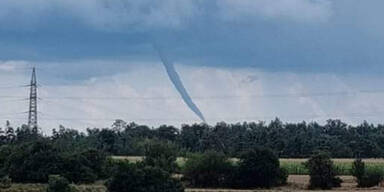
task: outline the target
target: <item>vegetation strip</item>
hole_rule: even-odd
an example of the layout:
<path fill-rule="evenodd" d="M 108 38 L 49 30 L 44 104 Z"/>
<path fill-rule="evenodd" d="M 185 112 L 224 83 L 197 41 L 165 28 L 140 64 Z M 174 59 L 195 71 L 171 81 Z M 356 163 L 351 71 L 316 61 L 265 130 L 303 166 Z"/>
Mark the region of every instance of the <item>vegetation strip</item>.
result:
<path fill-rule="evenodd" d="M 282 158 L 280 161 L 280 166 L 287 171 L 289 175 L 308 175 L 309 173 L 308 169 L 302 164 L 308 159 L 286 159 Z M 354 159 L 332 159 L 334 163 L 337 175 L 341 175 L 352 176 L 352 167 Z M 376 170 L 384 172 L 384 159 L 363 159 L 366 165 L 366 170 Z M 141 161 L 144 157 L 138 156 L 111 156 L 115 160 L 127 160 L 131 162 L 137 162 Z M 176 162 L 182 168 L 186 160 L 187 159 L 179 157 Z M 236 162 L 238 160 L 235 158 L 231 159 Z"/>

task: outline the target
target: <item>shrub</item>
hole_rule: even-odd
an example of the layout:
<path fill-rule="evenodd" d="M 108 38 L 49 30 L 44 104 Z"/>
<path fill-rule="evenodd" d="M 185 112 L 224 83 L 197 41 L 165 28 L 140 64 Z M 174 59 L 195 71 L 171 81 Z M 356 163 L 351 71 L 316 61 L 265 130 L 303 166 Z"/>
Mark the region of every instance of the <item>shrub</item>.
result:
<path fill-rule="evenodd" d="M 95 181 L 98 178 L 96 174 L 91 168 L 87 166 L 82 163 L 82 156 L 78 154 L 73 155 L 63 158 L 63 162 L 61 166 L 62 170 L 60 172 L 64 177 L 69 179 L 71 182 L 78 183 L 91 183 Z"/>
<path fill-rule="evenodd" d="M 120 161 L 113 160 L 113 158 L 112 157 L 108 157 L 102 168 L 102 174 L 101 174 L 99 179 L 104 180 L 105 180 L 111 177 L 113 174 L 116 167 L 116 164 L 118 164 L 118 162 L 124 162 L 124 160 L 119 160 Z M 130 161 L 126 160 L 125 161 L 129 162 Z"/>
<path fill-rule="evenodd" d="M 365 173 L 365 164 L 361 159 L 357 159 L 353 162 L 352 169 L 351 171 L 353 176 L 356 177 L 358 184 L 360 187 L 360 182 L 362 179 Z"/>
<path fill-rule="evenodd" d="M 365 165 L 365 163 L 360 159 L 358 159 L 354 161 L 352 168 L 352 173 L 355 178 L 356 176 L 357 184 L 358 182 L 358 187 L 363 187 L 361 188 L 368 187 L 366 188 L 371 187 L 379 185 L 379 184 L 384 178 L 383 172 L 380 170 L 366 170 Z"/>
<path fill-rule="evenodd" d="M 359 180 L 358 181 L 358 187 L 367 188 L 377 186 L 383 181 L 383 172 L 380 170 L 369 170 L 371 171 L 366 171 L 362 178 Z"/>
<path fill-rule="evenodd" d="M 283 168 L 280 168 L 279 172 L 277 185 L 279 186 L 286 185 L 287 183 L 287 181 L 289 174 L 287 170 Z"/>
<path fill-rule="evenodd" d="M 47 192 L 71 192 L 75 191 L 70 185 L 68 180 L 65 178 L 58 175 L 51 175 L 49 176 Z"/>
<path fill-rule="evenodd" d="M 228 186 L 231 175 L 234 171 L 234 167 L 230 161 L 223 155 L 219 153 L 215 152 L 206 152 L 208 153 L 197 155 L 193 155 L 189 157 L 184 166 L 184 178 L 188 181 L 191 186 L 196 187 L 223 187 Z"/>
<path fill-rule="evenodd" d="M 161 142 L 157 141 L 152 141 L 145 145 L 145 157 L 143 161 L 144 164 L 149 166 L 158 167 L 168 172 L 172 173 L 176 171 L 177 167 L 176 161 L 177 159 L 177 151 L 175 147 L 171 144 Z"/>
<path fill-rule="evenodd" d="M 90 149 L 80 152 L 80 155 L 83 156 L 83 159 L 82 163 L 86 166 L 93 170 L 98 177 L 100 177 L 104 175 L 103 170 L 104 172 L 104 167 L 107 163 L 107 156 L 104 152 L 97 150 L 93 149 Z"/>
<path fill-rule="evenodd" d="M 60 169 L 57 162 L 61 162 L 60 158 L 57 152 L 47 140 L 43 140 L 30 143 L 21 144 L 13 149 L 12 153 L 8 157 L 6 161 L 6 166 L 5 170 L 9 175 L 13 181 L 18 182 L 43 183 L 48 182 L 48 175 L 53 174 L 58 174 Z"/>
<path fill-rule="evenodd" d="M 12 180 L 7 176 L 3 176 L 5 177 L 1 177 L 0 180 L 0 189 L 6 189 L 11 187 L 12 185 Z"/>
<path fill-rule="evenodd" d="M 7 170 L 4 169 L 8 166 L 7 165 L 9 156 L 11 155 L 13 150 L 14 150 L 12 146 L 8 145 L 3 145 L 1 146 L 0 147 L 0 177 L 4 177 L 8 175 Z"/>
<path fill-rule="evenodd" d="M 324 153 L 320 153 L 313 155 L 306 163 L 305 161 L 305 165 L 308 169 L 310 174 L 310 183 L 309 188 L 312 189 L 320 188 L 321 189 L 330 189 L 334 187 L 340 187 L 341 183 L 342 182 L 340 178 L 336 177 L 335 170 L 332 162 L 328 154 Z"/>
<path fill-rule="evenodd" d="M 117 169 L 110 180 L 106 184 L 109 192 L 133 192 L 131 191 L 140 192 L 183 192 L 184 189 L 181 182 L 171 177 L 170 173 L 164 171 L 158 167 L 142 166 L 142 165 L 126 163 L 119 163 Z"/>
<path fill-rule="evenodd" d="M 238 188 L 253 188 L 260 187 L 267 188 L 279 185 L 280 184 L 286 183 L 286 173 L 281 170 L 279 166 L 279 161 L 276 155 L 272 154 L 274 153 L 269 150 L 265 149 L 256 149 L 245 153 L 241 155 L 236 175 L 234 179 L 235 183 L 233 185 Z"/>
<path fill-rule="evenodd" d="M 11 152 L 3 159 L 0 158 L 0 163 L 1 167 L 0 172 L 1 176 L 8 174 L 13 181 L 21 183 L 44 183 L 48 182 L 48 175 L 61 175 L 67 178 L 71 182 L 80 183 L 85 182 L 87 183 L 92 182 L 99 178 L 103 172 L 102 169 L 106 163 L 106 155 L 96 150 L 91 150 L 64 152 L 56 149 L 49 140 L 42 139 L 33 142 L 23 143 L 15 146 Z M 2 152 L 0 149 L 0 155 Z"/>
<path fill-rule="evenodd" d="M 62 158 L 61 170 L 60 173 L 67 178 L 72 182 L 79 183 L 89 183 L 93 182 L 97 179 L 105 176 L 103 172 L 103 169 L 107 163 L 107 157 L 103 152 L 95 150 L 88 150 L 77 152 L 70 154 L 63 155 Z"/>

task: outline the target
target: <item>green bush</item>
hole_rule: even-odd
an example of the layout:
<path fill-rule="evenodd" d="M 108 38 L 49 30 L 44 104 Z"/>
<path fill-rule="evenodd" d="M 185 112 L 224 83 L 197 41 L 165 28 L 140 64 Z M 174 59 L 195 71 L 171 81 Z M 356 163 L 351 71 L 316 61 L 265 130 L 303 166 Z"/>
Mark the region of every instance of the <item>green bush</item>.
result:
<path fill-rule="evenodd" d="M 237 170 L 236 176 L 233 180 L 234 182 L 233 186 L 237 188 L 255 188 L 259 187 L 268 188 L 286 183 L 287 175 L 284 171 L 280 169 L 278 157 L 269 150 L 265 149 L 256 149 L 245 153 L 241 155 Z"/>
<path fill-rule="evenodd" d="M 115 170 L 118 163 L 119 162 L 124 162 L 124 160 L 117 160 L 119 161 L 114 160 L 112 157 L 108 157 L 102 168 L 102 172 L 99 179 L 103 180 L 107 180 L 109 178 L 113 175 L 114 171 Z M 129 161 L 127 160 L 125 160 L 125 161 Z"/>
<path fill-rule="evenodd" d="M 5 177 L 1 177 L 0 180 L 0 189 L 6 189 L 11 187 L 12 185 L 12 180 L 7 176 L 3 176 Z"/>
<path fill-rule="evenodd" d="M 312 189 L 318 189 L 316 188 L 325 189 L 330 189 L 334 187 L 340 187 L 341 183 L 342 182 L 340 178 L 336 177 L 335 170 L 333 163 L 330 158 L 328 154 L 324 153 L 320 153 L 313 155 L 306 163 L 305 161 L 305 165 L 308 169 L 310 174 L 310 184 L 309 188 Z"/>
<path fill-rule="evenodd" d="M 71 182 L 78 183 L 90 183 L 94 182 L 98 178 L 96 174 L 91 168 L 87 166 L 82 163 L 82 159 L 83 157 L 77 154 L 69 156 L 63 158 L 63 162 L 61 166 L 62 170 L 60 172 L 64 177 L 68 178 Z"/>
<path fill-rule="evenodd" d="M 379 170 L 372 170 L 370 171 L 366 171 L 362 178 L 359 180 L 358 181 L 358 187 L 367 188 L 377 186 L 382 182 L 384 177 L 383 176 L 383 172 Z"/>
<path fill-rule="evenodd" d="M 8 145 L 4 145 L 0 146 L 0 177 L 4 177 L 8 175 L 7 170 L 5 169 L 7 166 L 9 156 L 11 155 L 14 150 L 14 148 L 12 146 Z"/>
<path fill-rule="evenodd" d="M 151 141 L 145 145 L 145 157 L 143 161 L 144 164 L 149 166 L 158 167 L 170 173 L 174 173 L 177 169 L 178 167 L 176 163 L 177 157 L 177 150 L 175 146 L 171 144 L 158 141 Z"/>
<path fill-rule="evenodd" d="M 279 186 L 286 185 L 287 183 L 287 181 L 289 174 L 287 170 L 283 168 L 282 169 L 281 167 L 279 172 L 277 185 Z"/>
<path fill-rule="evenodd" d="M 383 172 L 380 170 L 375 170 L 377 169 L 371 170 L 367 170 L 365 167 L 365 163 L 360 159 L 358 159 L 354 161 L 352 169 L 353 176 L 356 178 L 358 185 L 358 187 L 367 188 L 379 185 L 382 180 L 383 182 L 384 177 Z"/>
<path fill-rule="evenodd" d="M 44 183 L 48 182 L 48 175 L 61 175 L 67 178 L 70 182 L 81 183 L 90 183 L 101 177 L 103 173 L 103 168 L 106 163 L 106 155 L 99 151 L 94 150 L 74 151 L 60 151 L 48 140 L 41 139 L 36 141 L 15 145 L 11 151 L 6 153 L 7 157 L 0 158 L 0 176 L 8 175 L 14 182 L 23 183 Z M 1 155 L 4 151 L 0 150 Z"/>
<path fill-rule="evenodd" d="M 52 145 L 46 140 L 40 140 L 35 142 L 29 143 L 25 143 L 15 147 L 11 153 L 6 160 L 5 166 L 4 168 L 14 182 L 18 182 L 41 183 L 46 183 L 48 180 L 48 175 L 53 174 L 58 174 L 60 170 L 58 163 L 61 162 L 58 152 L 54 149 Z"/>
<path fill-rule="evenodd" d="M 353 163 L 352 167 L 352 171 L 351 171 L 353 176 L 357 179 L 358 185 L 359 186 L 360 186 L 360 182 L 363 178 L 365 173 L 365 163 L 360 159 L 356 159 Z"/>
<path fill-rule="evenodd" d="M 62 155 L 61 169 L 60 173 L 67 178 L 72 182 L 77 183 L 91 183 L 95 181 L 99 178 L 105 177 L 105 172 L 104 174 L 103 169 L 107 163 L 107 159 L 106 155 L 102 152 L 95 150 L 91 149 L 88 150 Z"/>
<path fill-rule="evenodd" d="M 190 185 L 194 187 L 214 188 L 215 187 L 224 187 L 228 186 L 232 174 L 234 170 L 234 167 L 227 157 L 219 153 L 215 152 L 208 152 L 203 154 L 197 155 L 197 154 L 190 156 L 185 163 L 183 172 L 184 174 L 184 179 L 189 182 Z"/>
<path fill-rule="evenodd" d="M 183 192 L 184 189 L 180 181 L 172 178 L 170 173 L 164 171 L 158 167 L 143 166 L 142 164 L 132 164 L 124 162 L 125 163 L 119 163 L 115 172 L 110 180 L 106 184 L 109 192 L 172 192 Z"/>
<path fill-rule="evenodd" d="M 75 191 L 70 185 L 69 181 L 65 178 L 58 175 L 50 175 L 49 178 L 48 183 L 47 192 L 73 192 Z"/>

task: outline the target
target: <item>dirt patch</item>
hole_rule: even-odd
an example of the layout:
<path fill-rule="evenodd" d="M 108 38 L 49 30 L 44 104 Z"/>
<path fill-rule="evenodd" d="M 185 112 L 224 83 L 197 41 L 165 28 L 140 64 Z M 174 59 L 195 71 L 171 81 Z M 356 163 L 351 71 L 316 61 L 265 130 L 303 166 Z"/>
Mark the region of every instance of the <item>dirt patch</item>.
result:
<path fill-rule="evenodd" d="M 187 189 L 186 192 L 265 192 L 284 191 L 288 192 L 289 191 L 309 191 L 307 189 L 309 182 L 309 176 L 307 175 L 290 175 L 288 178 L 288 185 L 286 186 L 276 188 L 268 190 L 263 189 L 245 190 L 240 190 L 218 189 Z M 343 181 L 342 185 L 340 188 L 336 188 L 332 190 L 326 190 L 329 191 L 338 191 L 359 192 L 382 192 L 384 191 L 384 187 L 377 187 L 366 189 L 362 189 L 356 188 L 357 184 L 352 176 L 342 176 L 340 177 Z M 321 191 L 323 192 L 325 190 L 313 190 L 316 191 Z"/>

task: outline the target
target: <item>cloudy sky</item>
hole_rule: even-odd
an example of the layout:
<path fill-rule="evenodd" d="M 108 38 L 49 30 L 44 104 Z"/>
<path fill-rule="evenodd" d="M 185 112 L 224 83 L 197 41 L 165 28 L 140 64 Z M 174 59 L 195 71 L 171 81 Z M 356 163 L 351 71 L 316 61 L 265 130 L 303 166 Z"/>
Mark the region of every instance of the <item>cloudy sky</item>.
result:
<path fill-rule="evenodd" d="M 83 130 L 87 127 L 105 127 L 110 125 L 115 118 L 151 125 L 192 123 L 201 121 L 184 102 L 170 80 L 159 56 L 153 45 L 157 43 L 168 60 L 173 63 L 191 97 L 210 124 L 220 121 L 232 122 L 268 120 L 278 117 L 285 121 L 323 121 L 330 118 L 338 118 L 354 124 L 367 120 L 374 123 L 381 123 L 384 116 L 384 80 L 384 25 L 382 21 L 384 0 L 246 0 L 83 0 L 0 0 L 0 121 L 5 122 L 8 118 L 15 126 L 26 122 L 28 89 L 22 86 L 28 84 L 31 67 L 36 66 L 39 84 L 39 124 L 45 132 L 61 124 Z"/>

